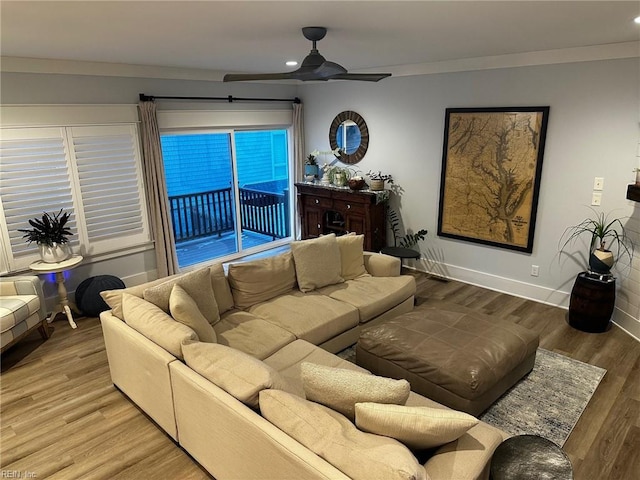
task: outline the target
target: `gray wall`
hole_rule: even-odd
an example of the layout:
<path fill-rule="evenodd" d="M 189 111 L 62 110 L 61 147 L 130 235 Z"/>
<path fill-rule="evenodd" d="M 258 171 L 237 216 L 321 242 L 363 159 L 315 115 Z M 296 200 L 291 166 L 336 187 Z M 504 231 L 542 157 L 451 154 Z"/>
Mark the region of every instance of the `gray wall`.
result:
<path fill-rule="evenodd" d="M 627 185 L 635 179 L 631 169 L 638 166 L 639 116 L 639 61 L 629 59 L 392 78 L 374 84 L 339 82 L 303 86 L 300 90 L 305 106 L 306 145 L 308 150 L 328 148 L 328 128 L 334 116 L 342 110 L 354 110 L 364 117 L 372 137 L 366 157 L 356 166 L 362 171 L 379 170 L 391 174 L 404 191 L 399 210 L 405 225 L 414 231 L 424 227 L 429 230 L 428 239 L 419 245 L 425 259 L 414 264 L 417 268 L 557 305 L 565 305 L 576 274 L 585 269 L 584 247 L 576 246 L 579 252 L 575 260 L 558 255 L 558 242 L 566 227 L 577 223 L 588 216 L 594 177 L 605 177 L 601 210 L 632 219 L 624 221 L 640 239 L 640 204 L 625 199 Z M 550 105 L 550 111 L 533 251 L 529 254 L 437 237 L 437 226 L 445 112 L 446 107 L 539 106 Z M 618 272 L 619 297 L 640 294 L 640 269 L 636 255 L 635 269 Z M 627 327 L 640 337 L 640 300 L 624 307 L 633 322 Z M 530 275 L 532 264 L 540 266 L 538 278 Z"/>

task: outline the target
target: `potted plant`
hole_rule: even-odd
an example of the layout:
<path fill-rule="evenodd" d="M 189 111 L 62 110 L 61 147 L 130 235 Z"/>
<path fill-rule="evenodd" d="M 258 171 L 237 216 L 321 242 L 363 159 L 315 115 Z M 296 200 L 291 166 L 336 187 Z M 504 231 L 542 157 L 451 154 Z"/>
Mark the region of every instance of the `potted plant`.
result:
<path fill-rule="evenodd" d="M 23 237 L 30 243 L 34 242 L 38 245 L 41 258 L 45 263 L 56 263 L 64 260 L 70 256 L 71 252 L 68 243 L 68 237 L 73 234 L 66 226 L 71 214 L 62 210 L 57 213 L 51 214 L 44 212 L 41 219 L 39 218 L 30 219 L 29 224 L 34 228 L 28 229 L 18 229 L 19 232 L 24 233 Z"/>
<path fill-rule="evenodd" d="M 312 181 L 318 177 L 319 172 L 319 168 L 317 162 L 317 156 L 312 151 L 307 157 L 305 163 L 305 177 L 308 181 Z"/>
<path fill-rule="evenodd" d="M 391 184 L 393 183 L 393 179 L 391 175 L 384 175 L 379 171 L 375 172 L 370 170 L 366 175 L 368 176 L 371 181 L 370 184 L 370 190 L 375 191 L 379 191 L 384 190 L 384 183 L 387 182 Z"/>
<path fill-rule="evenodd" d="M 595 218 L 587 218 L 575 225 L 568 227 L 560 239 L 566 238 L 560 250 L 562 252 L 570 242 L 571 243 L 584 234 L 590 235 L 589 254 L 589 270 L 601 274 L 609 274 L 612 267 L 621 255 L 627 255 L 631 261 L 633 254 L 634 246 L 623 225 L 620 218 L 611 219 L 604 213 L 590 209 L 594 212 Z M 616 251 L 615 257 L 612 251 L 612 246 Z"/>

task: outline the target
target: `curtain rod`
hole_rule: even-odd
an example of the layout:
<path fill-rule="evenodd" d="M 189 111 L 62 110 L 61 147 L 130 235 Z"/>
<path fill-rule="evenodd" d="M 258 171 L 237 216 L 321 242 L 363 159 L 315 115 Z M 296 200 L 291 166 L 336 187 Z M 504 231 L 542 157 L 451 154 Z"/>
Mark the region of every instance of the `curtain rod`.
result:
<path fill-rule="evenodd" d="M 261 98 L 250 98 L 234 97 L 230 95 L 226 97 L 203 97 L 181 96 L 153 96 L 140 93 L 139 96 L 140 101 L 168 100 L 192 100 L 215 101 L 226 101 L 229 103 L 236 101 L 245 101 L 268 102 L 291 102 L 297 104 L 302 103 L 300 98 L 296 97 L 292 99 Z"/>

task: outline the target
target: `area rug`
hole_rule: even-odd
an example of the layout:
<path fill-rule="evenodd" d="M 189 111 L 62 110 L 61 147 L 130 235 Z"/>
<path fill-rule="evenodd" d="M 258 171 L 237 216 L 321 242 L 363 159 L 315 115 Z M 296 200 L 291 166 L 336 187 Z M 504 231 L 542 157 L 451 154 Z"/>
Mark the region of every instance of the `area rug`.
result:
<path fill-rule="evenodd" d="M 533 370 L 509 390 L 478 418 L 512 435 L 527 434 L 539 435 L 552 441 L 558 445 L 563 446 L 606 372 L 605 369 L 590 365 L 544 349 L 538 348 Z M 355 363 L 355 348 L 351 347 L 337 354 L 342 358 Z"/>

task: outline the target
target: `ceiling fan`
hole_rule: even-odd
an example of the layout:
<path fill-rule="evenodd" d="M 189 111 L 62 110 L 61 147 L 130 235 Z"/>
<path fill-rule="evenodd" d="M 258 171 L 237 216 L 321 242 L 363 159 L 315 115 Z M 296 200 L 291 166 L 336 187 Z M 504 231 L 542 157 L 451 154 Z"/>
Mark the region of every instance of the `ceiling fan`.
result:
<path fill-rule="evenodd" d="M 391 73 L 375 73 L 367 74 L 349 73 L 345 68 L 336 63 L 328 61 L 319 53 L 316 47 L 316 42 L 324 38 L 328 29 L 324 27 L 303 27 L 302 32 L 306 39 L 312 41 L 312 48 L 308 56 L 307 55 L 298 69 L 293 71 L 280 73 L 248 74 L 226 74 L 223 79 L 224 82 L 264 80 L 283 80 L 290 79 L 306 81 L 347 80 L 352 80 L 376 82 L 384 78 L 391 76 Z"/>

